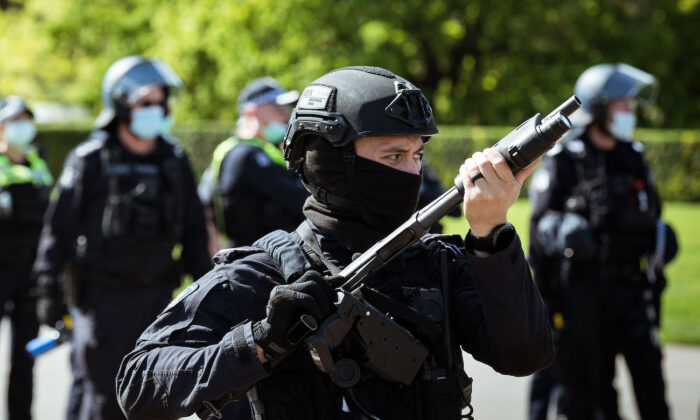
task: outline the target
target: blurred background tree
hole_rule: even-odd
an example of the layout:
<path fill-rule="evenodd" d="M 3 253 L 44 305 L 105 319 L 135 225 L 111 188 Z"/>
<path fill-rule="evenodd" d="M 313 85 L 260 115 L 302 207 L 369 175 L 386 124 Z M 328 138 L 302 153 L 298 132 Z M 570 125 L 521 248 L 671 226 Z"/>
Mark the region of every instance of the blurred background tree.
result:
<path fill-rule="evenodd" d="M 315 0 L 184 0 L 175 2 L 166 0 L 0 0 L 0 94 L 17 93 L 31 99 L 84 104 L 96 112 L 100 106 L 100 81 L 109 64 L 130 53 L 164 58 L 181 76 L 187 89 L 175 107 L 178 121 L 214 120 L 232 121 L 236 114 L 235 97 L 249 79 L 263 75 L 275 75 L 286 87 L 300 88 L 332 68 L 357 64 L 383 66 L 415 82 L 431 98 L 440 123 L 511 125 L 528 117 L 536 110 L 548 110 L 572 93 L 573 83 L 584 69 L 599 62 L 626 62 L 657 75 L 662 87 L 658 105 L 648 110 L 642 124 L 664 127 L 698 127 L 700 120 L 700 12 L 697 0 L 543 0 L 531 3 L 514 0 L 489 1 L 421 0 L 349 0 L 338 2 Z"/>

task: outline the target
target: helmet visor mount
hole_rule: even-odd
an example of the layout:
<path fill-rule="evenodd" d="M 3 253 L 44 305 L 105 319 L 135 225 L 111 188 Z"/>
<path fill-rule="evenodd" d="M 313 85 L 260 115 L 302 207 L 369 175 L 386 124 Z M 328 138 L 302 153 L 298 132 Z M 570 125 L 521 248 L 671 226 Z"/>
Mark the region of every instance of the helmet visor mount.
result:
<path fill-rule="evenodd" d="M 426 98 L 419 89 L 410 88 L 403 82 L 396 81 L 394 82 L 398 96 L 386 107 L 385 112 L 388 116 L 403 122 L 414 128 L 428 128 L 432 120 L 432 110 Z"/>

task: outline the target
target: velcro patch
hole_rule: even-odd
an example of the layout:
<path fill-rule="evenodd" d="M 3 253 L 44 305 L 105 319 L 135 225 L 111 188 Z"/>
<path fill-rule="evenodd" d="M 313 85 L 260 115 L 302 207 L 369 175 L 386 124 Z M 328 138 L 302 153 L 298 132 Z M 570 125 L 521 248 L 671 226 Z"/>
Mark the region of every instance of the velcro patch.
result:
<path fill-rule="evenodd" d="M 315 85 L 307 87 L 303 92 L 296 107 L 306 109 L 325 109 L 332 92 L 330 87 Z"/>

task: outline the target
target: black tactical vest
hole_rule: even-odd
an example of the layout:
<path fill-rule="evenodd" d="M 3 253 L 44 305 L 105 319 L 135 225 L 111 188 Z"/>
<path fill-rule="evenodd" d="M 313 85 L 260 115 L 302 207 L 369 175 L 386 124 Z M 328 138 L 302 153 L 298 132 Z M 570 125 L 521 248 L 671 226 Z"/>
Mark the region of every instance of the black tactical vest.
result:
<path fill-rule="evenodd" d="M 383 312 L 389 314 L 424 344 L 431 351 L 422 368 L 409 386 L 387 381 L 363 365 L 365 345 L 356 333 L 351 332 L 340 346 L 334 350 L 334 359 L 349 358 L 361 365 L 361 379 L 354 387 L 344 388 L 333 382 L 329 376 L 317 369 L 305 348 L 295 351 L 274 367 L 273 376 L 260 382 L 248 393 L 254 420 L 283 420 L 388 419 L 461 419 L 461 411 L 470 403 L 471 379 L 464 373 L 460 348 L 452 343 L 448 352 L 445 327 L 449 322 L 446 314 L 443 296 L 443 283 L 440 273 L 440 265 L 445 265 L 451 248 L 459 254 L 459 249 L 441 245 L 439 240 L 454 237 L 443 235 L 411 247 L 405 254 L 407 264 L 404 271 L 377 274 L 387 276 L 374 284 L 389 284 L 395 286 L 377 290 L 364 288 L 363 293 L 365 300 Z M 272 258 L 287 283 L 293 282 L 308 270 L 328 271 L 321 257 L 294 232 L 275 231 L 258 240 L 254 246 L 259 247 Z M 209 408 L 199 415 L 214 417 L 214 412 Z M 224 399 L 213 404 L 220 407 L 231 400 Z M 412 316 L 416 311 L 423 316 Z"/>
<path fill-rule="evenodd" d="M 614 157 L 609 153 L 605 153 L 580 140 L 567 141 L 585 144 L 578 147 L 565 146 L 564 150 L 573 158 L 575 166 L 576 182 L 571 194 L 565 201 L 565 210 L 584 215 L 597 233 L 601 247 L 601 260 L 606 263 L 619 264 L 638 264 L 640 258 L 652 250 L 654 243 L 654 233 L 660 205 L 658 197 L 650 180 L 638 146 L 630 144 L 619 144 L 614 163 L 605 160 Z"/>
<path fill-rule="evenodd" d="M 111 145 L 100 150 L 100 156 L 104 178 L 107 183 L 108 192 L 102 219 L 102 234 L 105 239 L 115 241 L 160 242 L 173 243 L 179 239 L 182 233 L 184 205 L 182 186 L 182 163 L 175 157 L 169 157 L 158 163 L 141 163 L 123 160 L 121 156 L 122 149 Z"/>

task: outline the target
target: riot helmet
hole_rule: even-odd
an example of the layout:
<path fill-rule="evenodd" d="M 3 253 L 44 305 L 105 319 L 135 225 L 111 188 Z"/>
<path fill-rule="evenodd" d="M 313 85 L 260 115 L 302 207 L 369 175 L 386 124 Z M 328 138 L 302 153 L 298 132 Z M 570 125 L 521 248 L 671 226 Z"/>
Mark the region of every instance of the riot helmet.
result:
<path fill-rule="evenodd" d="M 306 187 L 312 194 L 304 210 L 308 217 L 307 207 L 312 207 L 329 217 L 355 218 L 378 230 L 391 230 L 409 217 L 417 204 L 422 174 L 408 173 L 356 155 L 353 140 L 363 137 L 421 137 L 425 143 L 438 132 L 430 104 L 421 91 L 408 81 L 382 68 L 361 66 L 336 69 L 311 83 L 303 92 L 290 118 L 284 142 L 284 156 L 288 166 L 299 173 Z M 318 225 L 317 219 L 310 218 Z"/>
<path fill-rule="evenodd" d="M 153 86 L 162 86 L 166 91 L 166 97 L 171 97 L 182 85 L 181 80 L 168 64 L 161 60 L 145 58 L 141 56 L 129 56 L 121 59 L 112 64 L 104 76 L 101 95 L 103 104 L 103 108 L 94 125 L 99 128 L 104 128 L 117 118 L 128 120 L 130 106 L 136 102 Z M 165 109 L 166 114 L 170 109 Z"/>
<path fill-rule="evenodd" d="M 607 116 L 607 106 L 613 101 L 621 99 L 634 99 L 643 106 L 653 103 L 658 92 L 658 82 L 654 76 L 637 68 L 623 63 L 617 64 L 601 64 L 593 66 L 582 73 L 575 85 L 574 92 L 581 102 L 581 109 L 587 113 L 587 118 L 604 126 Z"/>

